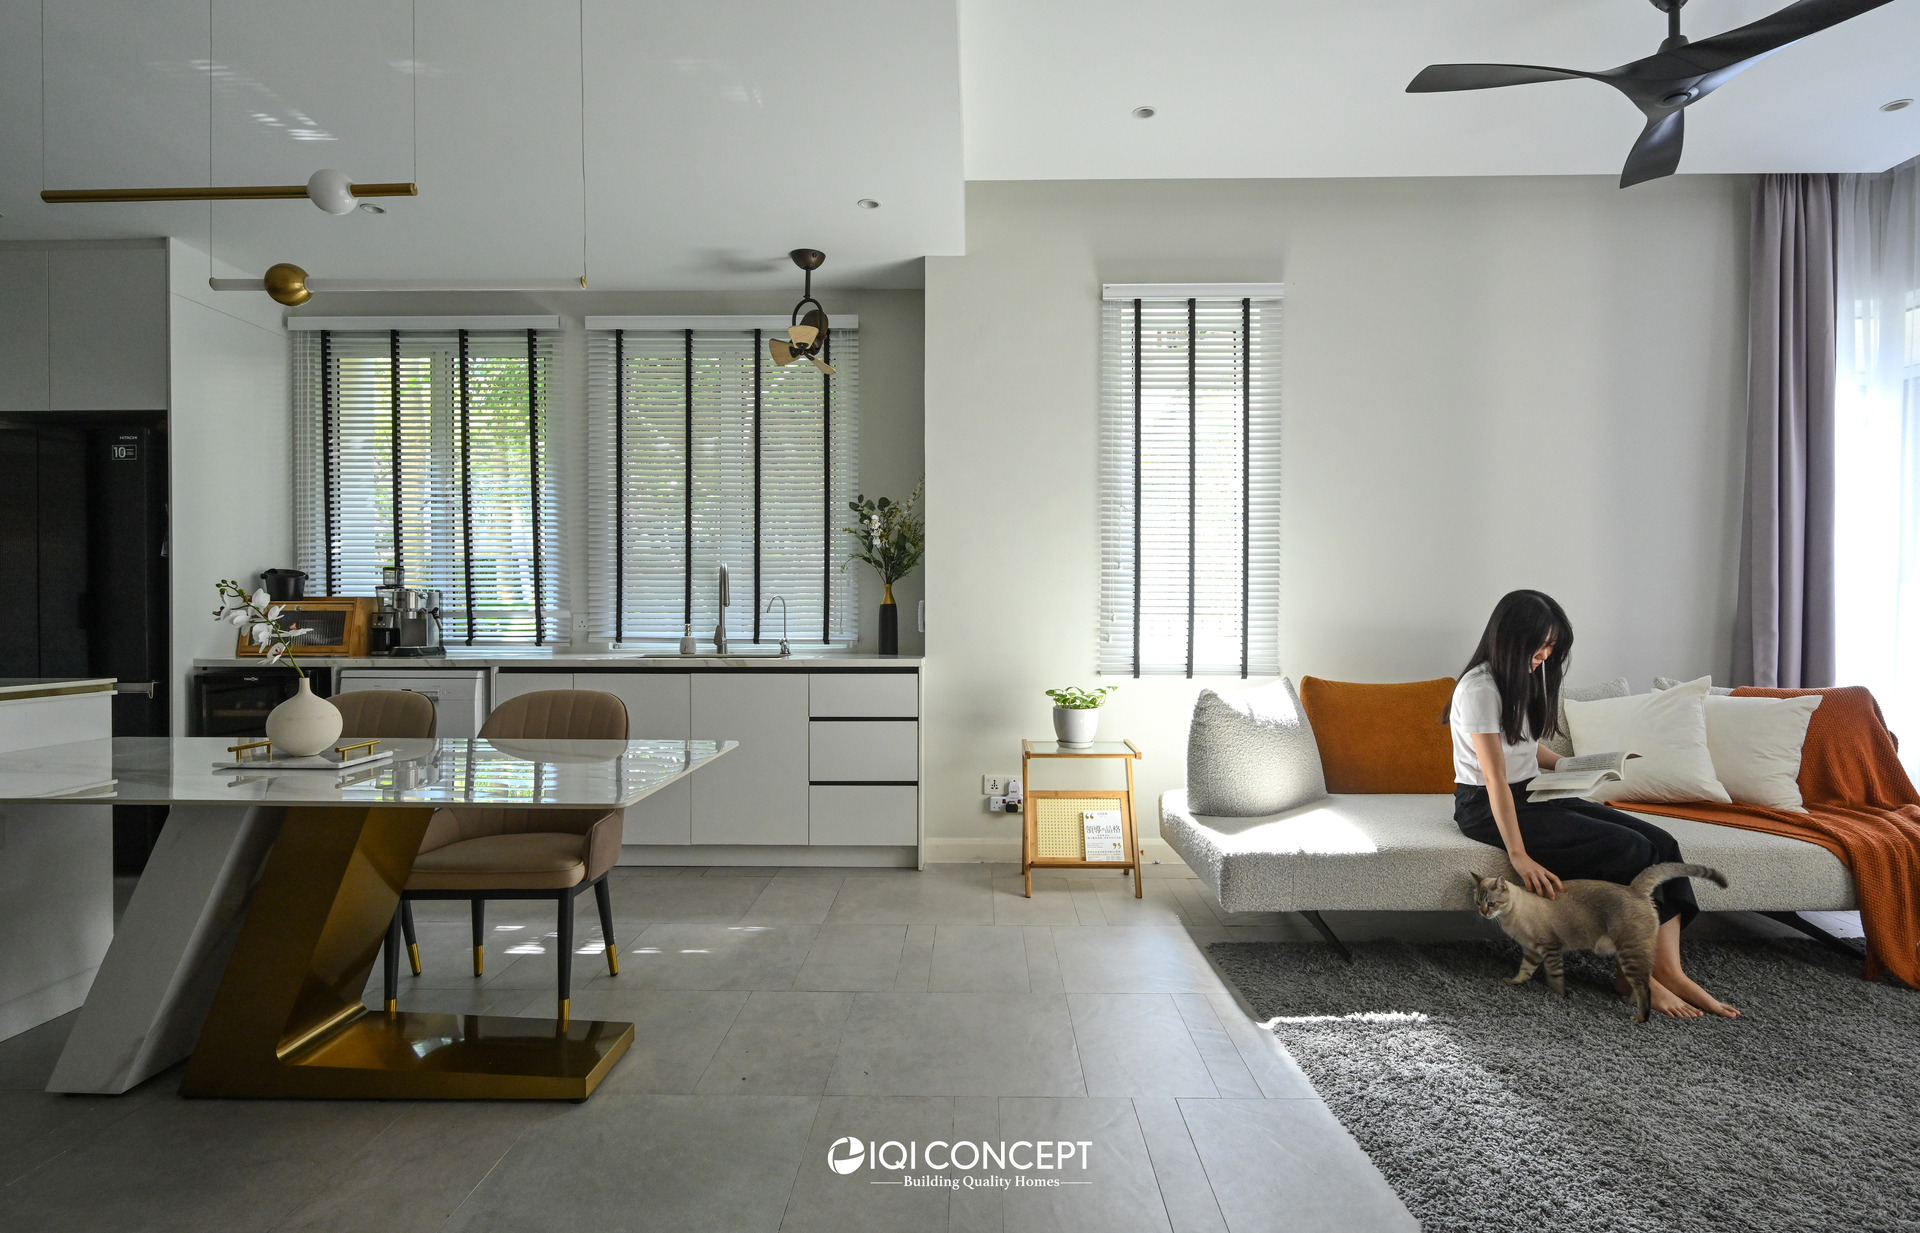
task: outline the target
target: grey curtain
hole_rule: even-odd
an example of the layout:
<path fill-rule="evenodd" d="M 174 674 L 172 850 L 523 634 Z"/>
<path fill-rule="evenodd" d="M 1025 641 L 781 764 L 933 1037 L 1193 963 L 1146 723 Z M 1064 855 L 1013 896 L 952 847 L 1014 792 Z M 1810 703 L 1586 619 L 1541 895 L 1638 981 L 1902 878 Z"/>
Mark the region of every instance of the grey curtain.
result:
<path fill-rule="evenodd" d="M 1747 459 L 1742 551 L 1734 644 L 1734 684 L 1787 688 L 1819 687 L 1835 684 L 1835 376 L 1836 176 L 1785 174 L 1757 176 L 1753 200 L 1750 273 Z"/>

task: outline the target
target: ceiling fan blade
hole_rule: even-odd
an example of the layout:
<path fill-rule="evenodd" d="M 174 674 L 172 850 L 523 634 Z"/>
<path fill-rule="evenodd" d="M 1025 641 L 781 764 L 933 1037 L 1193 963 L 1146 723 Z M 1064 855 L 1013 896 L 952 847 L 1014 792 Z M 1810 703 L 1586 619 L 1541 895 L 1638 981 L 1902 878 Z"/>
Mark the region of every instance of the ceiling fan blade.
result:
<path fill-rule="evenodd" d="M 1650 180 L 1674 174 L 1680 162 L 1684 135 L 1684 107 L 1659 118 L 1650 119 L 1628 156 L 1620 181 L 1622 189 Z"/>
<path fill-rule="evenodd" d="M 794 325 L 789 329 L 788 333 L 793 345 L 803 347 L 813 343 L 818 336 L 817 328 L 806 325 Z"/>
<path fill-rule="evenodd" d="M 1592 75 L 1581 71 L 1528 65 L 1494 64 L 1439 64 L 1426 66 L 1405 89 L 1410 93 L 1464 91 L 1587 77 Z"/>
<path fill-rule="evenodd" d="M 775 338 L 769 340 L 769 348 L 771 356 L 776 366 L 785 366 L 791 364 L 795 358 L 793 349 L 787 341 Z"/>
<path fill-rule="evenodd" d="M 1739 66 L 1890 2 L 1886 0 L 1799 0 L 1776 12 L 1744 26 L 1672 49 L 1664 54 L 1689 62 L 1705 74 Z"/>
<path fill-rule="evenodd" d="M 832 366 L 815 356 L 807 357 L 810 361 L 822 374 L 830 376 L 835 374 L 836 370 Z"/>

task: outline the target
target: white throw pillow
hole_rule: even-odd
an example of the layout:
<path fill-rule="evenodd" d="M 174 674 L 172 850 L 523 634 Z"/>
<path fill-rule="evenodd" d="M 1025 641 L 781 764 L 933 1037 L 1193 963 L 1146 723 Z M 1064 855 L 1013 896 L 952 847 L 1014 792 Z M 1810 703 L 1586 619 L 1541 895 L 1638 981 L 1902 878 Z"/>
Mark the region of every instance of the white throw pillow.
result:
<path fill-rule="evenodd" d="M 1565 704 L 1570 701 L 1587 701 L 1628 696 L 1632 692 L 1627 677 L 1618 677 L 1611 680 L 1584 686 L 1562 686 L 1559 697 L 1557 732 L 1555 736 L 1542 742 L 1552 751 L 1562 756 L 1570 756 L 1574 753 Z"/>
<path fill-rule="evenodd" d="M 1253 817 L 1274 814 L 1328 796 L 1316 739 L 1290 679 L 1284 678 L 1274 684 L 1247 692 L 1226 694 L 1203 688 L 1196 699 L 1187 747 L 1187 803 L 1193 814 L 1223 817 Z"/>
<path fill-rule="evenodd" d="M 1679 679 L 1657 676 L 1653 680 L 1652 687 L 1653 691 L 1663 691 L 1684 683 Z M 1710 686 L 1709 696 L 1723 696 L 1733 694 L 1733 689 L 1728 687 Z"/>
<path fill-rule="evenodd" d="M 1627 762 L 1621 783 L 1605 785 L 1596 795 L 1606 800 L 1664 802 L 1704 801 L 1730 803 L 1731 798 L 1716 776 L 1707 741 L 1705 706 L 1711 678 L 1703 678 L 1660 692 L 1586 702 L 1569 700 L 1566 707 L 1576 754 L 1628 750 L 1642 755 Z"/>
<path fill-rule="evenodd" d="M 1715 774 L 1735 802 L 1794 812 L 1806 812 L 1797 783 L 1804 743 L 1812 714 L 1822 701 L 1818 695 L 1785 698 L 1709 696 L 1704 702 L 1707 740 Z"/>

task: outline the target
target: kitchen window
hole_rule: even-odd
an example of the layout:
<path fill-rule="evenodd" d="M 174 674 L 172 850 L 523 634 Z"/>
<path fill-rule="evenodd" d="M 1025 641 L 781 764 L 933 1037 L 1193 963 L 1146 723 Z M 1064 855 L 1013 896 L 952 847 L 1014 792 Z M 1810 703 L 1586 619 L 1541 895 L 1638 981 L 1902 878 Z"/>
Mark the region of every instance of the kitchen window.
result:
<path fill-rule="evenodd" d="M 775 643 L 782 635 L 781 609 L 766 610 L 773 597 L 782 596 L 794 645 L 847 645 L 858 636 L 857 579 L 847 568 L 846 503 L 857 495 L 859 338 L 855 319 L 835 318 L 826 358 L 836 372 L 828 377 L 806 362 L 776 367 L 768 353 L 768 338 L 785 333 L 787 318 L 589 318 L 586 527 L 587 612 L 594 640 L 626 644 L 675 644 L 688 627 L 705 645 L 718 621 L 718 566 L 729 566 L 733 606 L 726 615 L 730 637 L 739 643 Z"/>
<path fill-rule="evenodd" d="M 1100 479 L 1102 572 L 1099 671 L 1110 675 L 1259 676 L 1278 674 L 1281 286 L 1267 284 L 1210 286 L 1108 285 L 1103 293 Z"/>
<path fill-rule="evenodd" d="M 447 644 L 547 643 L 567 639 L 557 620 L 566 603 L 565 557 L 548 432 L 553 406 L 557 319 L 536 320 L 549 328 L 367 329 L 367 322 L 331 319 L 357 328 L 335 330 L 319 319 L 294 319 L 295 550 L 313 593 L 372 596 L 386 565 L 402 568 L 407 586 L 441 590 L 443 637 Z"/>

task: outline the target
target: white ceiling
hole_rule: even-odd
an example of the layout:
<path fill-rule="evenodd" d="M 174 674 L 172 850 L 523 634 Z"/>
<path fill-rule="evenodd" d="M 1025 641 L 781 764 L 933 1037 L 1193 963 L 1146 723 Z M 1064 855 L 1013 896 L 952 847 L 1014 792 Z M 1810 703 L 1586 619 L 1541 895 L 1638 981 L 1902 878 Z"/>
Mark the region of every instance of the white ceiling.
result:
<path fill-rule="evenodd" d="M 1603 83 L 1574 81 L 1444 95 L 1408 95 L 1404 87 L 1424 65 L 1439 62 L 1513 62 L 1601 70 L 1651 54 L 1665 35 L 1665 15 L 1643 0 L 1297 0 L 1057 0 L 962 0 L 961 40 L 968 179 L 1618 174 L 1644 117 Z M 1889 114 L 1876 109 L 1891 98 L 1920 96 L 1920 0 L 1894 2 L 1783 50 L 1688 110 L 1683 172 L 1879 171 L 1920 153 L 1920 106 Z M 1682 11 L 1685 33 L 1697 40 L 1782 8 L 1788 0 L 1691 0 Z M 1143 104 L 1160 109 L 1151 121 L 1130 117 Z"/>
<path fill-rule="evenodd" d="M 213 250 L 244 270 L 290 259 L 320 278 L 564 278 L 580 273 L 584 199 L 587 273 L 595 290 L 789 288 L 798 277 L 783 254 L 802 245 L 828 252 L 822 286 L 918 286 L 921 256 L 963 251 L 965 179 L 1616 174 L 1642 119 L 1602 84 L 1570 82 L 1452 95 L 1405 95 L 1403 86 L 1425 63 L 1486 60 L 1606 68 L 1654 51 L 1665 21 L 1645 0 L 828 0 L 585 0 L 586 187 L 581 186 L 581 0 L 418 0 L 417 43 L 408 5 L 392 0 L 213 0 L 211 174 L 209 170 L 208 0 L 46 0 L 45 147 L 41 146 L 41 0 L 0 0 L 0 240 L 168 235 L 209 243 L 206 204 L 44 206 L 43 188 L 295 182 L 328 165 L 362 182 L 418 179 L 420 198 L 385 201 L 389 214 L 328 217 L 301 201 L 218 203 L 211 211 Z M 1920 152 L 1920 107 L 1881 114 L 1880 102 L 1920 94 L 1920 0 L 1899 0 L 1769 58 L 1691 110 L 1683 172 L 1881 170 Z M 1700 38 L 1776 9 L 1786 0 L 1691 0 L 1686 30 Z M 1148 122 L 1128 114 L 1143 103 L 1160 109 Z"/>
<path fill-rule="evenodd" d="M 921 256 L 962 251 L 964 241 L 956 11 L 949 0 L 836 0 L 810 7 L 755 0 L 586 0 L 585 11 L 586 271 L 593 289 L 797 288 L 800 276 L 784 254 L 799 246 L 826 251 L 823 286 L 918 286 Z M 419 0 L 417 53 L 408 4 L 394 0 L 213 0 L 212 183 L 303 183 L 317 167 L 338 167 L 360 182 L 417 180 L 419 198 L 382 200 L 388 214 L 329 217 L 303 201 L 216 203 L 211 240 L 218 257 L 246 270 L 291 260 L 317 277 L 553 279 L 579 275 L 582 266 L 581 27 L 577 0 Z M 39 189 L 208 184 L 208 0 L 47 0 L 45 180 L 40 166 L 40 0 L 0 0 L 0 240 L 168 234 L 207 244 L 206 204 L 43 205 Z M 418 149 L 414 150 L 411 65 L 418 56 Z"/>

